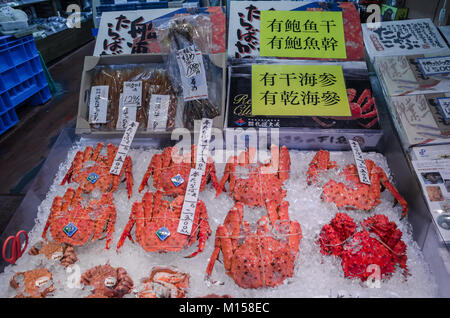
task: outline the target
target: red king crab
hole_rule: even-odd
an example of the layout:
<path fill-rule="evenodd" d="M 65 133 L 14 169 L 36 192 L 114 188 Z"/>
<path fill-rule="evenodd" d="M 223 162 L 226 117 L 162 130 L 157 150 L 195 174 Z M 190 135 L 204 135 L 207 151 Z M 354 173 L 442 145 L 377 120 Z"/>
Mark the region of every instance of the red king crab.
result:
<path fill-rule="evenodd" d="M 137 296 L 140 298 L 185 298 L 187 290 L 189 286 L 189 274 L 180 272 L 181 271 L 169 268 L 157 267 L 152 269 L 150 276 L 142 281 L 143 285 L 139 289 Z"/>
<path fill-rule="evenodd" d="M 148 252 L 168 252 L 179 251 L 191 246 L 194 242 L 198 240 L 198 250 L 186 257 L 192 257 L 203 251 L 206 241 L 211 233 L 206 207 L 202 200 L 198 200 L 197 202 L 191 235 L 182 234 L 177 232 L 184 200 L 184 196 L 178 196 L 170 203 L 162 198 L 162 192 L 157 192 L 154 194 L 150 192 L 145 192 L 142 202 L 134 202 L 132 208 L 130 218 L 117 245 L 117 250 L 120 249 L 127 237 L 133 241 L 131 234 L 132 227 L 136 224 L 135 233 L 137 242 Z"/>
<path fill-rule="evenodd" d="M 216 232 L 215 247 L 206 270 L 208 279 L 221 250 L 223 255 L 223 263 L 227 274 L 242 288 L 250 288 L 273 287 L 280 285 L 286 279 L 293 276 L 294 272 L 295 261 L 299 252 L 299 246 L 302 236 L 300 224 L 296 221 L 290 221 L 288 213 L 289 202 L 284 201 L 278 206 L 275 201 L 267 201 L 268 218 L 265 214 L 257 223 L 257 231 L 250 231 L 250 224 L 243 220 L 243 204 L 239 202 L 230 210 L 226 217 L 223 225 L 219 225 Z"/>
<path fill-rule="evenodd" d="M 139 192 L 140 192 L 146 188 L 148 180 L 152 175 L 153 184 L 157 191 L 162 191 L 167 196 L 172 196 L 183 195 L 186 191 L 188 181 L 191 168 L 196 168 L 196 146 L 193 145 L 190 153 L 180 155 L 178 149 L 175 147 L 168 147 L 163 150 L 162 154 L 155 154 L 152 158 L 140 185 Z M 200 191 L 204 190 L 206 185 L 210 178 L 215 189 L 217 190 L 218 184 L 215 167 L 213 160 L 209 157 L 207 161 L 206 169 L 201 181 Z"/>
<path fill-rule="evenodd" d="M 54 288 L 52 278 L 53 280 L 52 274 L 46 268 L 43 267 L 24 272 L 19 272 L 14 275 L 10 281 L 10 286 L 15 289 L 20 291 L 16 298 L 43 298 L 50 294 L 55 290 Z"/>
<path fill-rule="evenodd" d="M 272 200 L 279 204 L 283 200 L 286 195 L 286 190 L 282 188 L 283 182 L 289 178 L 290 162 L 290 157 L 289 152 L 286 146 L 279 148 L 275 145 L 271 145 L 271 160 L 267 163 L 256 163 L 255 156 L 256 152 L 256 148 L 250 148 L 246 151 L 239 154 L 239 156 L 233 156 L 228 159 L 223 176 L 216 193 L 217 197 L 224 189 L 225 183 L 229 180 L 229 189 L 230 195 L 234 197 L 234 200 L 249 206 L 254 206 L 265 207 L 265 200 Z M 246 169 L 249 171 L 240 173 L 238 170 Z"/>
<path fill-rule="evenodd" d="M 87 296 L 90 298 L 121 298 L 125 295 L 130 293 L 133 287 L 133 281 L 124 268 L 120 267 L 114 268 L 108 264 L 103 265 L 99 265 L 92 268 L 83 273 L 81 277 L 81 282 L 86 286 L 92 286 L 94 289 L 91 295 Z"/>
<path fill-rule="evenodd" d="M 381 278 L 385 278 L 394 273 L 397 265 L 404 270 L 403 274 L 407 275 L 407 265 L 406 245 L 401 239 L 402 233 L 394 222 L 390 222 L 388 218 L 384 215 L 375 215 L 362 222 L 360 231 L 356 231 L 357 225 L 351 217 L 344 213 L 337 213 L 331 222 L 322 228 L 318 241 L 323 255 L 333 255 L 341 258 L 341 264 L 345 277 L 358 278 L 365 282 L 371 275 L 373 271 L 371 265 L 379 266 Z"/>
<path fill-rule="evenodd" d="M 378 121 L 377 108 L 376 109 L 375 99 L 372 94 L 370 89 L 365 89 L 355 103 L 355 100 L 357 93 L 356 89 L 349 88 L 351 89 L 347 89 L 348 100 L 350 105 L 351 115 L 350 117 L 320 117 L 312 116 L 313 120 L 317 122 L 321 126 L 327 128 L 331 128 L 336 124 L 336 120 L 358 120 L 359 125 L 365 128 L 370 128 L 375 125 Z M 330 123 L 326 123 L 322 119 L 330 119 L 334 120 Z M 365 123 L 361 120 L 371 120 L 367 123 Z"/>
<path fill-rule="evenodd" d="M 102 238 L 106 236 L 106 248 L 108 249 L 111 243 L 116 219 L 116 210 L 113 201 L 112 193 L 106 193 L 98 200 L 90 200 L 87 207 L 83 207 L 81 203 L 81 187 L 76 190 L 69 188 L 65 193 L 63 197 L 56 196 L 53 202 L 42 236 L 46 241 L 47 232 L 49 228 L 53 238 L 57 242 L 78 246 L 86 244 L 89 240 L 94 241 Z"/>
<path fill-rule="evenodd" d="M 120 175 L 114 175 L 110 173 L 110 170 L 117 152 L 119 148 L 111 144 L 107 144 L 107 155 L 102 155 L 101 152 L 104 146 L 102 143 L 98 143 L 94 150 L 91 146 L 87 146 L 84 151 L 78 151 L 75 156 L 69 170 L 62 181 L 61 185 L 68 183 L 74 182 L 78 183 L 85 193 L 90 193 L 95 189 L 99 189 L 103 193 L 116 191 L 121 181 L 124 174 L 127 184 L 128 198 L 132 196 L 133 179 L 132 172 L 132 162 L 131 157 L 127 156 L 122 167 Z"/>
<path fill-rule="evenodd" d="M 78 261 L 74 248 L 72 246 L 54 241 L 50 241 L 48 242 L 38 242 L 30 249 L 29 254 L 34 255 L 44 254 L 47 259 L 51 259 L 56 261 L 60 261 L 61 264 L 65 267 L 73 264 Z"/>
<path fill-rule="evenodd" d="M 328 181 L 323 187 L 322 200 L 329 202 L 333 202 L 338 208 L 355 209 L 369 211 L 381 203 L 380 194 L 386 187 L 393 195 L 396 201 L 400 203 L 403 209 L 402 218 L 407 215 L 407 203 L 391 183 L 383 169 L 378 166 L 371 160 L 367 159 L 365 161 L 371 185 L 360 182 L 357 169 L 355 164 L 347 165 L 341 173 L 351 185 L 347 185 L 341 182 L 337 182 L 333 180 Z M 327 170 L 337 168 L 336 162 L 330 160 L 330 152 L 320 149 L 310 163 L 307 173 L 307 183 L 310 185 L 316 182 L 319 174 Z"/>

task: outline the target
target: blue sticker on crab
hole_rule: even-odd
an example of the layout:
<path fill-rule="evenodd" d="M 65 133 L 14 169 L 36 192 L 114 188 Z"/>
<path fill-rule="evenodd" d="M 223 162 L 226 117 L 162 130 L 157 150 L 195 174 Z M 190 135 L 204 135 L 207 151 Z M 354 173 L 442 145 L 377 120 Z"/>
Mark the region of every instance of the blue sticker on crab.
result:
<path fill-rule="evenodd" d="M 99 175 L 95 174 L 97 173 L 92 172 L 87 178 L 87 181 L 92 182 L 90 183 L 95 184 L 95 182 L 99 179 Z"/>
<path fill-rule="evenodd" d="M 170 231 L 165 227 L 163 227 L 159 229 L 156 233 L 156 234 L 161 241 L 163 241 L 167 239 L 167 237 L 171 236 L 170 235 Z"/>
<path fill-rule="evenodd" d="M 66 225 L 63 229 L 64 233 L 70 237 L 74 235 L 74 234 L 78 229 L 74 224 L 70 222 L 70 223 Z"/>
<path fill-rule="evenodd" d="M 179 174 L 175 176 L 171 179 L 171 180 L 176 187 L 177 187 L 185 182 L 184 181 L 184 180 L 180 174 Z"/>

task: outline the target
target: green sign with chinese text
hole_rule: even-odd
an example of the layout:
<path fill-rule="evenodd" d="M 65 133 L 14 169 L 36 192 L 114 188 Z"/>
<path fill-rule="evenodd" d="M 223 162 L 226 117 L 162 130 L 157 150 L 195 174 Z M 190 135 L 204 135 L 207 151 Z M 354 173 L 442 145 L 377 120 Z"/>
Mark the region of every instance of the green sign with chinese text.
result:
<path fill-rule="evenodd" d="M 342 12 L 322 11 L 261 11 L 260 34 L 260 56 L 281 57 L 296 57 L 338 59 L 346 59 L 346 49 L 343 23 Z"/>
<path fill-rule="evenodd" d="M 259 65 L 252 65 L 252 115 L 275 116 L 351 116 L 343 74 L 342 67 L 338 65 Z"/>

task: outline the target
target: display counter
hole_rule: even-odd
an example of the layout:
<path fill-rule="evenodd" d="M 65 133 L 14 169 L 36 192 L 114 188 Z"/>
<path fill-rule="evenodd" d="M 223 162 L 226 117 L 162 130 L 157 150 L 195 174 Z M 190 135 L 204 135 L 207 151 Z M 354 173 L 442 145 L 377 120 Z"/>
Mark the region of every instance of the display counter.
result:
<path fill-rule="evenodd" d="M 413 248 L 411 257 L 417 257 L 418 262 L 422 259 L 422 255 L 415 253 L 416 249 L 421 251 L 423 255 L 423 260 L 428 265 L 437 286 L 435 290 L 437 294 L 425 295 L 420 295 L 426 297 L 450 297 L 450 272 L 449 258 L 450 253 L 442 243 L 442 238 L 437 234 L 425 201 L 421 193 L 421 188 L 416 179 L 408 155 L 404 152 L 386 106 L 378 79 L 372 74 L 371 82 L 378 107 L 378 113 L 383 136 L 377 150 L 384 155 L 394 180 L 394 184 L 408 203 L 409 210 L 407 219 L 411 225 L 412 236 L 416 244 Z M 36 177 L 31 187 L 4 232 L 0 238 L 1 243 L 9 236 L 21 230 L 29 231 L 33 229 L 37 218 L 42 218 L 42 213 L 48 213 L 39 208 L 44 201 L 52 203 L 47 193 L 55 186 L 55 178 L 61 177 L 61 165 L 67 164 L 68 153 L 74 152 L 75 147 L 78 143 L 95 145 L 98 141 L 119 144 L 121 136 L 109 136 L 75 135 L 74 130 L 64 128 L 52 149 L 45 163 Z M 226 294 L 229 289 L 232 296 L 243 297 L 315 297 L 403 297 L 394 290 L 380 288 L 377 292 L 367 287 L 362 287 L 356 283 L 352 285 L 355 290 L 346 293 L 339 289 L 339 279 L 344 279 L 338 271 L 331 270 L 331 274 L 341 277 L 335 281 L 327 294 L 320 294 L 317 290 L 312 294 L 307 293 L 309 286 L 305 283 L 303 293 L 289 293 L 296 284 L 292 281 L 288 284 L 272 289 L 268 289 L 263 293 L 250 290 L 245 290 L 233 285 L 231 280 L 226 281 L 225 288 L 213 284 L 209 285 L 202 279 L 207 263 L 202 263 L 201 268 L 197 268 L 192 280 L 192 291 L 190 295 L 199 296 L 207 290 L 213 293 Z M 133 148 L 143 147 L 160 149 L 174 143 L 169 137 L 147 138 L 141 138 L 138 133 L 133 142 Z M 10 265 L 2 261 L 0 265 L 0 271 L 4 271 L 7 265 L 8 273 L 13 274 L 15 266 L 34 268 L 39 263 L 29 264 Z M 201 257 L 208 257 L 213 246 L 215 226 L 211 226 L 213 233 L 207 242 L 207 248 Z M 163 265 L 169 266 L 172 259 L 170 255 L 162 254 L 155 254 L 158 262 L 167 262 Z M 187 256 L 188 252 L 184 251 L 175 263 L 185 271 L 191 266 L 179 266 L 188 262 L 181 256 Z M 409 278 L 413 285 L 403 288 L 405 291 L 417 285 L 415 278 Z M 123 228 L 121 225 L 116 227 L 115 239 L 118 238 Z M 302 248 L 305 248 L 305 253 L 311 253 L 310 247 L 300 246 L 300 258 L 302 258 Z M 308 233 L 308 224 L 299 219 L 300 224 L 305 227 L 304 232 Z M 297 275 L 301 276 L 302 269 L 300 264 L 296 270 Z M 96 248 L 105 245 L 104 241 L 95 243 Z M 326 278 L 316 284 L 327 286 Z M 140 257 L 146 257 L 143 250 L 139 250 Z M 140 184 L 140 176 L 136 176 L 135 183 Z M 217 169 L 220 179 L 223 167 Z M 106 261 L 105 257 L 99 256 L 99 262 Z M 216 272 L 224 270 L 216 264 Z M 80 292 L 71 296 L 86 296 Z M 36 238 L 37 234 L 35 230 L 30 237 Z M 64 276 L 60 276 L 54 279 L 65 280 Z M 329 219 L 323 219 L 323 224 L 328 223 Z M 326 264 L 333 264 L 327 257 Z M 399 280 L 401 276 L 396 274 L 395 280 Z M 209 217 L 214 220 L 213 210 Z M 82 258 L 84 252 L 81 247 L 80 252 Z M 137 165 L 144 165 L 138 159 Z M 135 268 L 143 264 L 134 264 Z M 7 281 L 3 276 L 2 283 Z M 293 175 L 297 172 L 290 170 Z M 407 231 L 403 235 L 410 235 Z M 427 281 L 425 273 L 423 279 Z"/>

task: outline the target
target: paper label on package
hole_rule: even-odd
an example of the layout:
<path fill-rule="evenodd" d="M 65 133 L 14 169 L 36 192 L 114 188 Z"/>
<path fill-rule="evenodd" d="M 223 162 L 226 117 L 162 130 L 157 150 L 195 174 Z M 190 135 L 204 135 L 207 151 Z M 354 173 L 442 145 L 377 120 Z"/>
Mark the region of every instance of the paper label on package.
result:
<path fill-rule="evenodd" d="M 425 19 L 412 19 L 397 21 L 385 21 L 381 22 L 379 27 L 373 28 L 368 24 L 362 24 L 363 36 L 366 49 L 371 59 L 376 56 L 411 55 L 416 54 L 438 53 L 448 51 L 448 46 L 431 20 L 427 18 Z"/>
<path fill-rule="evenodd" d="M 202 171 L 202 174 L 204 174 L 206 169 L 207 162 L 209 154 L 209 147 L 211 136 L 211 131 L 213 120 L 207 118 L 203 118 L 201 123 L 199 140 L 198 141 L 196 160 L 196 169 Z"/>
<path fill-rule="evenodd" d="M 446 120 L 450 119 L 450 97 L 447 97 L 443 98 L 437 98 L 438 104 L 439 107 L 442 115 Z"/>
<path fill-rule="evenodd" d="M 450 73 L 450 56 L 441 56 L 443 57 L 438 57 L 418 58 L 417 60 L 418 64 L 422 71 L 423 75 L 427 76 L 443 74 L 447 74 Z"/>
<path fill-rule="evenodd" d="M 324 11 L 261 11 L 260 34 L 260 56 L 285 57 L 296 57 L 346 59 L 346 46 L 344 32 L 342 12 Z"/>
<path fill-rule="evenodd" d="M 183 91 L 184 101 L 203 99 L 208 98 L 208 93 L 205 69 L 201 52 L 195 49 L 193 45 L 177 51 L 177 60 L 180 73 Z"/>
<path fill-rule="evenodd" d="M 116 175 L 120 175 L 123 165 L 125 161 L 132 142 L 135 134 L 140 123 L 133 121 L 131 121 L 126 128 L 122 139 L 112 165 L 110 169 L 110 173 Z"/>
<path fill-rule="evenodd" d="M 108 98 L 109 86 L 93 86 L 91 89 L 89 108 L 89 123 L 107 123 L 107 114 Z"/>
<path fill-rule="evenodd" d="M 136 119 L 137 107 L 132 106 L 128 107 L 127 106 L 123 106 L 123 94 L 120 94 L 119 101 L 119 114 L 116 129 L 120 130 L 124 130 L 128 125 L 129 121 L 136 121 Z"/>
<path fill-rule="evenodd" d="M 199 191 L 202 179 L 203 173 L 201 170 L 191 169 L 186 189 L 185 198 L 184 200 L 177 232 L 181 234 L 190 235 L 192 230 L 193 223 L 198 199 Z"/>
<path fill-rule="evenodd" d="M 338 65 L 252 65 L 252 115 L 275 116 L 351 116 L 351 114 L 343 73 L 342 66 Z"/>
<path fill-rule="evenodd" d="M 357 169 L 359 177 L 361 183 L 364 183 L 369 185 L 371 184 L 367 168 L 360 146 L 358 142 L 354 140 L 349 140 L 349 143 L 351 147 L 356 164 Z"/>
<path fill-rule="evenodd" d="M 170 103 L 170 95 L 164 95 L 152 94 L 150 99 L 148 119 L 147 128 L 148 131 L 165 131 L 167 126 L 168 114 Z"/>
<path fill-rule="evenodd" d="M 124 82 L 123 91 L 123 106 L 126 107 L 141 107 L 142 103 L 142 81 L 126 81 L 128 82 Z"/>

